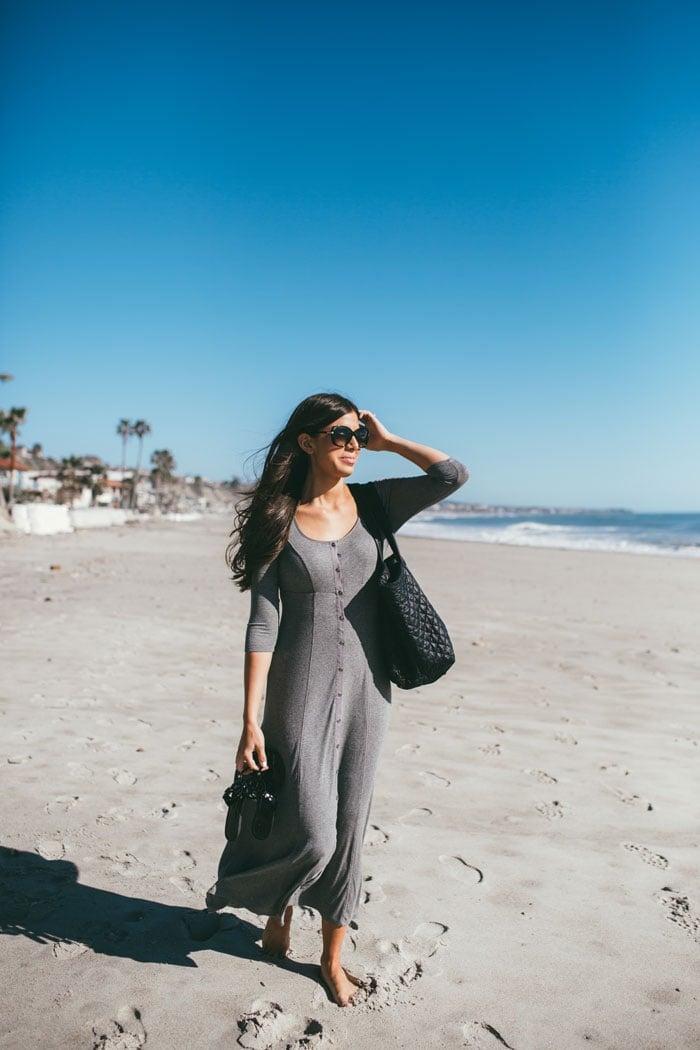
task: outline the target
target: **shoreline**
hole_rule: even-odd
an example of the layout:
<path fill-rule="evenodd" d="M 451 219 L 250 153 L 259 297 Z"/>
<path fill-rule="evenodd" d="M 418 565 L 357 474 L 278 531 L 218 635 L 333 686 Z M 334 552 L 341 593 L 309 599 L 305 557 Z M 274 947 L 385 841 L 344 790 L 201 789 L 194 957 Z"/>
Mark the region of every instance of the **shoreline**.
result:
<path fill-rule="evenodd" d="M 671 549 L 648 546 L 642 549 L 603 548 L 536 543 L 513 542 L 508 540 L 494 540 L 472 539 L 468 537 L 426 534 L 413 532 L 410 525 L 408 531 L 398 530 L 399 543 L 416 540 L 427 543 L 431 542 L 492 548 L 502 548 L 543 551 L 560 551 L 574 554 L 613 555 L 660 558 L 687 561 L 700 560 L 700 547 L 681 546 Z M 119 528 L 156 528 L 166 526 L 194 526 L 200 523 L 213 523 L 229 519 L 229 515 L 223 512 L 194 512 L 193 514 L 132 517 L 99 526 L 74 526 L 70 531 L 64 530 L 48 533 L 36 533 L 26 532 L 10 523 L 4 528 L 0 528 L 0 550 L 2 550 L 2 541 L 14 538 L 45 539 L 71 536 L 90 531 L 102 532 Z M 233 522 L 233 511 L 229 520 Z"/>

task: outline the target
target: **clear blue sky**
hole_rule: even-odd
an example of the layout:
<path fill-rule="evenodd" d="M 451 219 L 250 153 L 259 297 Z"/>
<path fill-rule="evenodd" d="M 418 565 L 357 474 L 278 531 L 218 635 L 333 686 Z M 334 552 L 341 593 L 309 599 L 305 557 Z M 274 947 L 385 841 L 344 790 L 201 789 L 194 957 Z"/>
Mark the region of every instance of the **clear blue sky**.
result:
<path fill-rule="evenodd" d="M 271 438 L 298 400 L 315 390 L 341 389 L 401 434 L 442 448 L 467 463 L 473 477 L 461 497 L 477 501 L 700 511 L 698 459 L 700 448 L 700 7 L 695 3 L 590 2 L 289 3 L 6 0 L 2 7 L 0 227 L 0 369 L 17 377 L 1 389 L 2 402 L 30 407 L 22 438 L 57 456 L 92 452 L 119 463 L 118 419 L 145 417 L 154 429 L 144 449 L 170 448 L 180 470 L 222 479 L 242 474 L 246 456 Z M 364 453 L 358 479 L 415 471 L 397 457 Z"/>

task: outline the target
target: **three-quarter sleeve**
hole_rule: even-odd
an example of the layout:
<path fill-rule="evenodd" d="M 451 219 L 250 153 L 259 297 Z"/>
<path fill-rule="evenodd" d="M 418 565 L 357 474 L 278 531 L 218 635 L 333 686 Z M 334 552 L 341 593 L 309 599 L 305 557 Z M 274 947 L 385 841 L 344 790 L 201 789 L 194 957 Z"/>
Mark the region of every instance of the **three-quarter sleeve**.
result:
<path fill-rule="evenodd" d="M 257 569 L 253 575 L 250 591 L 251 595 L 250 612 L 245 639 L 244 652 L 273 652 L 276 644 L 279 625 L 279 590 L 277 558 L 274 561 Z"/>
<path fill-rule="evenodd" d="M 453 457 L 431 464 L 422 475 L 417 476 L 383 479 L 373 482 L 380 496 L 395 532 L 410 518 L 422 510 L 444 499 L 463 485 L 467 480 L 469 475 L 466 467 Z"/>

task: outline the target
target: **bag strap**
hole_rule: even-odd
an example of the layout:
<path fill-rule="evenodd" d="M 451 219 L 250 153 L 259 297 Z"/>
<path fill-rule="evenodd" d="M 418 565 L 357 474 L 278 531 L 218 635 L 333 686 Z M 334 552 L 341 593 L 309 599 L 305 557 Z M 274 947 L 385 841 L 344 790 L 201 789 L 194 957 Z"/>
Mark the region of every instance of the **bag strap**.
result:
<path fill-rule="evenodd" d="M 373 482 L 362 484 L 351 482 L 348 486 L 351 490 L 357 504 L 360 516 L 366 518 L 366 522 L 378 543 L 380 559 L 383 559 L 382 544 L 383 539 L 387 540 L 394 555 L 400 560 L 401 556 L 388 514 Z"/>

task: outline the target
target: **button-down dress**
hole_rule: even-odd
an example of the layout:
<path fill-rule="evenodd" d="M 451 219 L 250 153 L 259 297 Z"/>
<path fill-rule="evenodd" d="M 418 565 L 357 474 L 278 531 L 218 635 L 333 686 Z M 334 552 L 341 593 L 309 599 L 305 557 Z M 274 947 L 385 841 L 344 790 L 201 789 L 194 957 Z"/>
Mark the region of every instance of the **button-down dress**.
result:
<path fill-rule="evenodd" d="M 244 907 L 258 914 L 282 917 L 288 904 L 310 906 L 335 925 L 347 925 L 356 915 L 361 889 L 361 851 L 368 820 L 377 765 L 388 722 L 391 688 L 380 643 L 376 577 L 378 551 L 376 542 L 359 517 L 348 533 L 337 541 L 315 540 L 305 535 L 293 520 L 286 545 L 277 558 L 255 574 L 251 589 L 251 609 L 244 649 L 273 653 L 267 681 L 262 727 L 266 743 L 279 751 L 286 773 L 271 834 L 261 841 L 251 835 L 251 801 L 244 804 L 241 830 L 236 840 L 227 843 L 220 860 L 217 881 L 207 895 L 207 908 Z M 395 530 L 419 511 L 442 500 L 466 482 L 467 470 L 452 458 L 431 465 L 423 475 L 374 481 Z"/>

